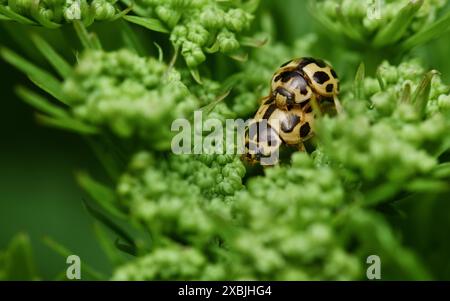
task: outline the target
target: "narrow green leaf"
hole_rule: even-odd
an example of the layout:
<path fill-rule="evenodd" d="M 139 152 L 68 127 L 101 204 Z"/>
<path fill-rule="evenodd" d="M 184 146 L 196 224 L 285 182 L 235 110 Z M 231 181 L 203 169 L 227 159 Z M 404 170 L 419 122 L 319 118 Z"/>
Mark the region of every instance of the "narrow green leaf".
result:
<path fill-rule="evenodd" d="M 403 103 L 410 103 L 411 101 L 411 86 L 408 82 L 404 87 L 402 93 L 400 102 Z"/>
<path fill-rule="evenodd" d="M 221 102 L 230 94 L 231 90 L 230 90 L 217 97 L 215 100 L 201 108 L 200 109 L 204 114 L 209 115 L 214 108 Z"/>
<path fill-rule="evenodd" d="M 259 39 L 252 37 L 243 37 L 242 39 L 241 37 L 240 44 L 243 46 L 251 47 L 256 48 L 260 48 L 264 46 L 269 41 L 269 37 L 265 37 L 264 39 Z"/>
<path fill-rule="evenodd" d="M 41 11 L 40 11 L 42 7 L 40 1 L 33 1 L 30 3 L 31 9 L 30 7 L 30 12 L 33 18 L 41 25 L 47 28 L 54 29 L 61 27 L 61 25 L 52 21 L 47 19 L 41 15 Z"/>
<path fill-rule="evenodd" d="M 164 54 L 162 49 L 160 45 L 155 42 L 152 44 L 154 44 L 158 51 L 158 60 L 159 62 L 163 62 L 164 58 Z"/>
<path fill-rule="evenodd" d="M 37 280 L 38 278 L 37 273 L 32 254 L 32 250 L 31 243 L 29 238 L 26 234 L 20 233 L 14 237 L 9 245 L 5 255 L 6 257 L 6 272 L 8 280 Z"/>
<path fill-rule="evenodd" d="M 1 14 L 0 15 L 0 20 L 5 21 L 11 21 L 13 20 Z"/>
<path fill-rule="evenodd" d="M 443 163 L 436 166 L 432 172 L 433 177 L 438 178 L 450 178 L 450 164 L 448 161 L 447 163 Z"/>
<path fill-rule="evenodd" d="M 247 62 L 248 58 L 248 53 L 237 53 L 233 54 L 230 54 L 229 57 L 239 62 L 243 63 Z"/>
<path fill-rule="evenodd" d="M 164 33 L 169 33 L 169 30 L 165 28 L 165 26 L 158 20 L 159 19 L 134 16 L 127 16 L 129 15 L 122 17 L 127 21 L 133 23 L 146 28 L 153 31 Z"/>
<path fill-rule="evenodd" d="M 197 83 L 201 85 L 203 84 L 198 69 L 194 68 L 191 68 L 189 69 L 192 76 Z"/>
<path fill-rule="evenodd" d="M 137 248 L 133 245 L 126 244 L 121 242 L 120 241 L 118 238 L 115 242 L 115 246 L 120 250 L 123 252 L 133 256 L 137 256 Z"/>
<path fill-rule="evenodd" d="M 437 193 L 448 190 L 449 186 L 447 182 L 430 179 L 418 179 L 408 183 L 407 188 L 409 191 L 418 192 Z"/>
<path fill-rule="evenodd" d="M 37 114 L 37 120 L 43 124 L 49 126 L 65 130 L 72 131 L 76 133 L 88 135 L 98 134 L 99 130 L 96 128 L 85 124 L 75 119 L 71 118 L 54 118 L 40 114 Z"/>
<path fill-rule="evenodd" d="M 123 165 L 122 161 L 116 153 L 116 148 L 109 147 L 110 143 L 106 143 L 102 140 L 94 139 L 90 136 L 86 136 L 87 142 L 90 146 L 94 152 L 96 156 L 105 169 L 108 174 L 112 180 L 117 181 L 121 174 L 123 169 Z M 104 137 L 104 135 L 101 136 Z"/>
<path fill-rule="evenodd" d="M 386 86 L 384 81 L 381 75 L 381 70 L 378 68 L 376 72 L 376 77 L 379 84 L 381 90 L 384 91 L 386 90 Z"/>
<path fill-rule="evenodd" d="M 0 5 L 0 14 L 1 14 L 14 21 L 18 22 L 22 24 L 29 25 L 38 25 L 35 22 L 13 11 L 8 7 L 7 7 Z"/>
<path fill-rule="evenodd" d="M 439 73 L 435 70 L 433 70 L 425 74 L 420 83 L 414 92 L 411 98 L 413 103 L 418 111 L 421 115 L 422 117 L 425 113 L 425 111 L 427 103 L 428 102 L 431 89 L 431 82 L 434 76 Z"/>
<path fill-rule="evenodd" d="M 402 44 L 401 48 L 405 51 L 410 49 L 416 46 L 424 44 L 429 41 L 443 34 L 448 32 L 450 29 L 450 11 L 445 16 L 431 24 L 427 26 L 409 38 Z"/>
<path fill-rule="evenodd" d="M 342 12 L 341 5 L 339 5 L 336 10 L 336 14 L 339 21 L 342 27 L 343 32 L 348 35 L 348 36 L 354 40 L 361 42 L 365 42 L 365 40 L 360 31 L 358 31 L 358 24 L 354 24 L 356 23 L 350 21 Z"/>
<path fill-rule="evenodd" d="M 93 39 L 92 35 L 87 31 L 85 25 L 80 21 L 77 20 L 73 22 L 73 23 L 75 31 L 82 45 L 85 49 L 94 49 L 99 50 L 98 43 L 96 43 Z"/>
<path fill-rule="evenodd" d="M 56 253 L 60 255 L 61 257 L 66 258 L 71 255 L 75 255 L 78 254 L 70 250 L 61 244 L 55 241 L 49 237 L 43 237 L 43 242 L 51 249 Z M 108 279 L 108 277 L 95 269 L 85 262 L 83 260 L 82 267 L 83 271 L 88 275 L 97 280 L 104 280 Z"/>
<path fill-rule="evenodd" d="M 354 85 L 354 91 L 356 99 L 359 100 L 363 99 L 364 95 L 365 95 L 364 90 L 365 69 L 365 66 L 363 62 L 361 62 L 358 68 L 355 76 Z"/>
<path fill-rule="evenodd" d="M 41 53 L 60 75 L 64 78 L 68 77 L 72 72 L 72 68 L 69 63 L 66 62 L 47 42 L 39 36 L 34 33 L 31 37 L 33 42 Z"/>
<path fill-rule="evenodd" d="M 406 6 L 401 9 L 394 19 L 392 19 L 388 25 L 378 32 L 373 41 L 373 45 L 376 47 L 381 47 L 397 42 L 404 34 L 408 28 L 414 17 L 417 12 L 423 4 L 424 0 L 411 0 Z"/>
<path fill-rule="evenodd" d="M 83 199 L 83 203 L 88 212 L 97 220 L 130 245 L 135 246 L 135 243 L 131 236 L 128 234 L 109 217 L 107 215 L 91 206 L 89 203 L 84 200 Z"/>
<path fill-rule="evenodd" d="M 124 41 L 125 45 L 130 49 L 134 50 L 137 54 L 141 56 L 145 56 L 146 52 L 144 47 L 136 34 L 128 22 L 121 20 L 120 23 L 120 27 L 122 38 Z"/>
<path fill-rule="evenodd" d="M 116 199 L 114 191 L 105 185 L 98 182 L 93 179 L 85 172 L 77 172 L 76 177 L 77 181 L 82 188 L 90 195 L 92 199 L 106 211 L 113 216 L 119 218 L 125 219 L 126 217 L 115 205 Z"/>
<path fill-rule="evenodd" d="M 99 222 L 94 222 L 94 232 L 99 241 L 101 246 L 108 258 L 114 265 L 118 265 L 122 263 L 123 263 L 123 259 L 119 256 L 119 252 L 117 252 L 117 249 L 112 241 L 106 232 L 101 226 Z"/>
<path fill-rule="evenodd" d="M 28 89 L 24 87 L 17 87 L 16 92 L 25 102 L 34 107 L 42 112 L 46 113 L 54 117 L 59 117 L 64 118 L 68 117 L 67 111 L 53 104 L 49 101 L 40 95 L 35 93 Z"/>
<path fill-rule="evenodd" d="M 247 1 L 242 3 L 242 9 L 250 13 L 254 13 L 258 8 L 261 0 L 249 0 Z"/>
<path fill-rule="evenodd" d="M 129 7 L 118 13 L 109 21 L 114 21 L 124 17 L 126 15 L 133 9 L 131 5 L 130 7 Z"/>
<path fill-rule="evenodd" d="M 0 48 L 0 56 L 6 61 L 29 76 L 32 81 L 39 87 L 49 93 L 61 102 L 66 103 L 65 98 L 60 81 L 56 79 L 53 75 L 37 67 L 12 51 L 6 48 Z"/>

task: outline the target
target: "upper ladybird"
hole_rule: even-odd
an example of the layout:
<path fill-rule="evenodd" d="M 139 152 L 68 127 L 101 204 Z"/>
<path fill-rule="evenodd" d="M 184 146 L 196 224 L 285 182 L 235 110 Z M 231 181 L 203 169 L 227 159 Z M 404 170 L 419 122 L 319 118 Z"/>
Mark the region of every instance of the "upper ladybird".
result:
<path fill-rule="evenodd" d="M 312 96 L 313 93 L 323 97 L 335 97 L 339 92 L 339 80 L 337 74 L 331 66 L 322 60 L 309 57 L 304 57 L 292 60 L 282 65 L 274 75 L 271 84 L 271 92 L 278 106 L 286 109 L 289 105 L 298 104 L 308 101 Z"/>

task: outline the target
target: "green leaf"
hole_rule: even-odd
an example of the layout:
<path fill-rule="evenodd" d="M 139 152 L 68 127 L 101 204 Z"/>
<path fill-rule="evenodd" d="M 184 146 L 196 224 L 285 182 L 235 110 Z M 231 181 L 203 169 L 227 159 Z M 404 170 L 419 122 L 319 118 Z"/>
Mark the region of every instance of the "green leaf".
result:
<path fill-rule="evenodd" d="M 85 172 L 77 172 L 76 177 L 77 181 L 79 184 L 96 202 L 99 205 L 106 211 L 113 216 L 118 218 L 125 219 L 126 215 L 124 214 L 115 206 L 116 198 L 114 191 L 105 185 L 98 182 L 93 179 Z"/>
<path fill-rule="evenodd" d="M 61 25 L 45 18 L 41 15 L 40 10 L 41 10 L 40 1 L 32 1 L 30 4 L 30 12 L 33 18 L 41 25 L 47 28 L 54 29 L 61 27 Z"/>
<path fill-rule="evenodd" d="M 376 47 L 382 47 L 397 42 L 404 34 L 408 28 L 413 19 L 415 15 L 423 4 L 424 0 L 411 0 L 406 6 L 401 9 L 394 19 L 391 20 L 383 29 L 378 32 L 373 41 L 373 45 Z"/>
<path fill-rule="evenodd" d="M 403 103 L 407 103 L 411 102 L 411 87 L 410 83 L 407 83 L 404 87 L 402 93 L 400 102 Z"/>
<path fill-rule="evenodd" d="M 365 66 L 363 62 L 361 62 L 358 68 L 355 76 L 354 85 L 355 96 L 357 100 L 359 100 L 363 99 L 365 94 L 364 91 L 365 68 Z"/>
<path fill-rule="evenodd" d="M 119 239 L 116 239 L 115 244 L 116 248 L 122 251 L 123 252 L 133 256 L 137 256 L 138 252 L 137 253 L 137 249 L 135 246 L 131 245 L 122 242 L 121 243 Z"/>
<path fill-rule="evenodd" d="M 13 21 L 11 19 L 1 14 L 0 15 L 0 20 L 5 21 Z"/>
<path fill-rule="evenodd" d="M 405 51 L 410 49 L 416 46 L 424 44 L 429 41 L 449 31 L 450 27 L 450 11 L 445 16 L 431 24 L 427 26 L 409 38 L 402 44 L 401 48 Z"/>
<path fill-rule="evenodd" d="M 153 31 L 164 33 L 169 33 L 169 30 L 165 28 L 165 26 L 158 20 L 159 19 L 134 16 L 124 16 L 123 18 L 127 21 L 138 25 L 146 28 Z"/>
<path fill-rule="evenodd" d="M 416 179 L 409 183 L 408 182 L 407 188 L 408 190 L 413 192 L 432 193 L 437 193 L 448 190 L 449 186 L 447 182 L 435 180 L 433 179 Z"/>
<path fill-rule="evenodd" d="M 135 246 L 135 243 L 131 236 L 128 234 L 110 218 L 107 215 L 91 206 L 87 201 L 83 200 L 83 203 L 88 212 L 97 220 L 109 229 L 119 237 L 125 241 L 130 245 Z"/>
<path fill-rule="evenodd" d="M 119 154 L 117 154 L 117 147 L 114 147 L 113 143 L 104 142 L 103 139 L 99 141 L 98 138 L 94 139 L 88 136 L 86 138 L 88 143 L 94 152 L 96 156 L 101 163 L 112 180 L 117 181 L 121 175 L 124 168 L 124 164 L 121 159 Z M 104 135 L 101 137 L 104 138 Z"/>
<path fill-rule="evenodd" d="M 29 25 L 38 25 L 35 22 L 13 11 L 8 7 L 7 7 L 0 5 L 0 14 L 3 15 L 12 20 L 18 22 L 22 24 Z"/>
<path fill-rule="evenodd" d="M 95 222 L 94 225 L 94 232 L 99 241 L 102 248 L 110 261 L 115 265 L 119 265 L 123 263 L 123 260 L 121 256 L 119 256 L 119 252 L 117 252 L 117 248 L 110 238 L 106 232 L 101 226 L 99 222 Z"/>
<path fill-rule="evenodd" d="M 437 70 L 433 70 L 427 73 L 426 73 L 418 86 L 412 96 L 412 102 L 415 106 L 417 110 L 421 115 L 422 116 L 424 116 L 427 103 L 428 102 L 431 89 L 431 82 L 434 76 L 438 74 Z"/>
<path fill-rule="evenodd" d="M 256 48 L 260 48 L 267 44 L 268 40 L 269 42 L 269 37 L 265 37 L 264 39 L 259 39 L 252 37 L 243 37 L 242 39 L 241 37 L 240 44 L 243 46 L 251 47 Z"/>
<path fill-rule="evenodd" d="M 61 82 L 48 72 L 41 69 L 37 67 L 12 51 L 6 48 L 0 48 L 0 54 L 3 59 L 23 72 L 28 75 L 33 82 L 39 87 L 53 96 L 60 101 L 66 104 L 65 96 L 62 90 Z"/>
<path fill-rule="evenodd" d="M 194 68 L 190 68 L 189 70 L 191 74 L 194 79 L 198 84 L 202 85 L 202 82 L 201 77 L 199 73 L 198 69 Z"/>
<path fill-rule="evenodd" d="M 49 101 L 40 95 L 39 95 L 24 87 L 17 87 L 16 92 L 25 102 L 34 107 L 42 112 L 46 113 L 54 117 L 59 117 L 64 118 L 68 117 L 68 112 L 65 110 L 53 104 Z"/>
<path fill-rule="evenodd" d="M 440 164 L 433 169 L 432 173 L 433 177 L 438 178 L 450 178 L 450 163 L 448 162 L 446 163 L 444 163 Z"/>
<path fill-rule="evenodd" d="M 22 233 L 15 236 L 9 245 L 5 255 L 6 273 L 8 280 L 38 280 L 38 278 L 32 254 L 32 249 L 30 240 L 28 236 Z"/>
<path fill-rule="evenodd" d="M 61 244 L 55 241 L 49 237 L 44 237 L 43 240 L 44 243 L 55 252 L 64 258 L 66 258 L 71 255 L 76 255 L 77 253 L 70 250 Z M 82 264 L 82 268 L 83 272 L 95 279 L 98 280 L 104 280 L 108 279 L 108 277 L 95 269 L 85 262 L 83 260 Z"/>
<path fill-rule="evenodd" d="M 39 36 L 34 33 L 31 37 L 33 42 L 41 53 L 54 68 L 63 78 L 67 78 L 72 72 L 72 68 L 53 48 L 43 39 Z"/>
<path fill-rule="evenodd" d="M 40 114 L 37 114 L 37 120 L 45 125 L 61 129 L 75 132 L 81 134 L 89 135 L 98 134 L 99 130 L 97 128 L 87 125 L 83 123 L 78 120 L 68 117 L 64 118 L 54 118 Z"/>
<path fill-rule="evenodd" d="M 98 41 L 94 40 L 97 39 L 94 35 L 89 33 L 86 29 L 85 25 L 80 21 L 74 21 L 73 23 L 75 31 L 77 35 L 80 40 L 82 45 L 85 49 L 89 49 L 100 50 L 101 48 Z"/>
<path fill-rule="evenodd" d="M 121 34 L 125 44 L 130 49 L 134 50 L 137 54 L 141 56 L 145 56 L 146 55 L 146 51 L 144 47 L 138 37 L 134 31 L 127 22 L 121 20 L 120 25 Z"/>

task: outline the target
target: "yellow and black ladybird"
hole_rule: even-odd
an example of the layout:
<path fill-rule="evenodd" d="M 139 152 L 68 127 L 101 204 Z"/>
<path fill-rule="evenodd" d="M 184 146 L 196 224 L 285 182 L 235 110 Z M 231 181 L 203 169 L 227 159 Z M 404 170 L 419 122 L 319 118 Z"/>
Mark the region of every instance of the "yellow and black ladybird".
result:
<path fill-rule="evenodd" d="M 333 68 L 322 60 L 307 57 L 294 59 L 283 64 L 273 76 L 271 83 L 271 94 L 275 100 L 276 105 L 281 109 L 288 110 L 294 105 L 309 101 L 312 97 L 316 97 L 320 101 L 321 98 L 333 98 L 337 96 L 339 92 L 339 80 L 337 75 Z"/>
<path fill-rule="evenodd" d="M 265 97 L 263 104 L 256 113 L 254 118 L 247 128 L 245 135 L 245 159 L 252 163 L 260 162 L 263 165 L 272 165 L 277 164 L 279 149 L 282 144 L 290 146 L 294 146 L 303 151 L 303 143 L 313 137 L 314 133 L 314 114 L 310 102 L 304 106 L 295 105 L 288 111 L 278 108 L 273 97 Z"/>

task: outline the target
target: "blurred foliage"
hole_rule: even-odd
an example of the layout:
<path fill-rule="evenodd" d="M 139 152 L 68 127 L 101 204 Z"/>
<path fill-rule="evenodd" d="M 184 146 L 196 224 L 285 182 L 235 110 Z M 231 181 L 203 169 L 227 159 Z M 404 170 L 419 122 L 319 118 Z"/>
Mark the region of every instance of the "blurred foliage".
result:
<path fill-rule="evenodd" d="M 84 172 L 77 173 L 77 181 L 90 197 L 84 201 L 85 209 L 96 219 L 95 234 L 114 270 L 107 277 L 88 265 L 86 272 L 95 279 L 137 280 L 212 279 L 337 280 L 364 279 L 367 255 L 377 254 L 382 258 L 382 279 L 450 279 L 450 270 L 446 257 L 450 244 L 444 239 L 450 225 L 446 217 L 450 171 L 449 156 L 450 104 L 449 65 L 445 57 L 450 21 L 447 1 L 381 1 L 380 18 L 374 18 L 371 2 L 347 0 L 300 1 L 210 0 L 142 0 L 135 3 L 98 1 L 40 3 L 38 15 L 33 3 L 3 1 L 0 7 L 4 26 L 17 44 L 0 49 L 2 58 L 24 73 L 41 91 L 22 86 L 17 89 L 18 95 L 38 111 L 37 119 L 44 124 L 77 133 L 84 137 L 110 177 L 101 181 Z M 194 110 L 202 109 L 207 116 L 221 119 L 251 117 L 257 108 L 261 97 L 267 94 L 270 77 L 281 63 L 298 56 L 322 56 L 334 65 L 342 81 L 341 100 L 346 111 L 335 118 L 319 117 L 315 149 L 308 153 L 295 153 L 284 164 L 263 170 L 243 165 L 238 156 L 217 154 L 181 156 L 170 153 L 171 121 L 177 118 L 192 118 Z M 22 234 L 0 254 L 0 278 L 36 279 L 27 239 Z M 47 245 L 63 256 L 72 253 L 65 247 L 47 238 Z M 25 255 L 27 264 L 12 275 L 11 264 Z M 62 33 L 71 42 L 63 43 L 57 36 Z M 36 22 L 51 29 L 29 27 Z"/>

